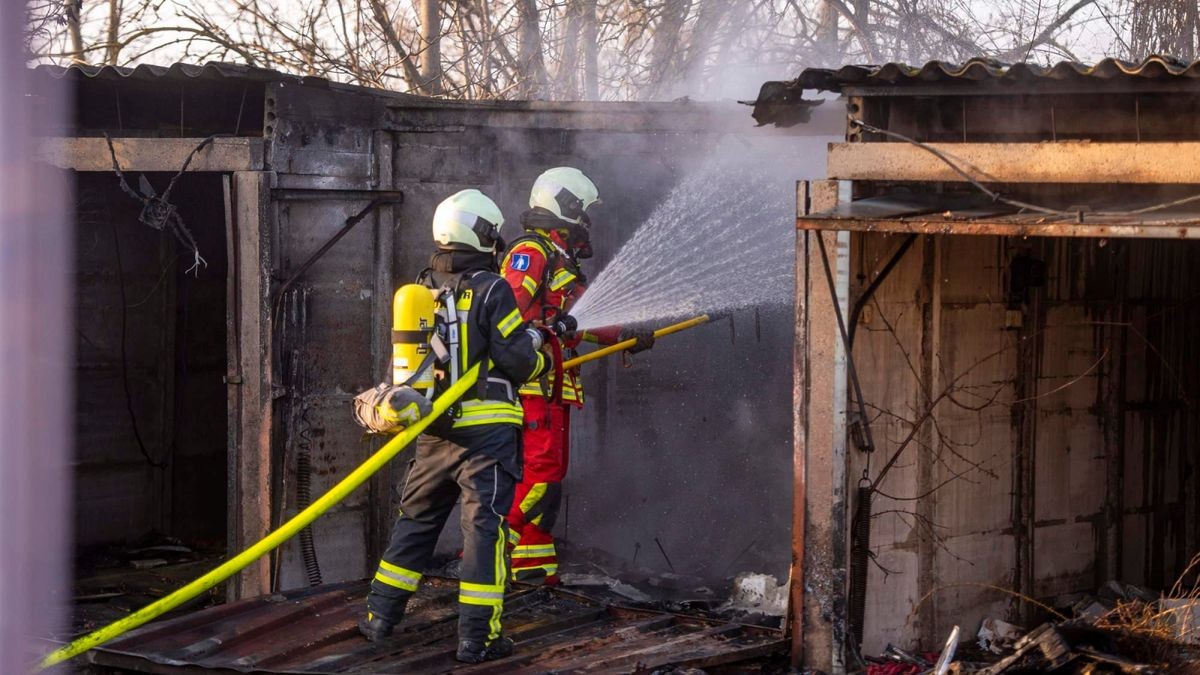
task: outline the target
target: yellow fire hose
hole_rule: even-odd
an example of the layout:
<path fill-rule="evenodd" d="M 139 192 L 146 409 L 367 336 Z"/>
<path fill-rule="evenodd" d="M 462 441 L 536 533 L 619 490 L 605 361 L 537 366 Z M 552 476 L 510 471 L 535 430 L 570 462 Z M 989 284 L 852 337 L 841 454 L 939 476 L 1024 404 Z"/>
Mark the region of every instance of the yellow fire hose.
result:
<path fill-rule="evenodd" d="M 308 507 L 262 539 L 231 559 L 190 583 L 121 619 L 78 639 L 46 656 L 39 665 L 44 669 L 66 661 L 144 624 L 194 598 L 228 579 L 285 542 L 351 493 L 412 442 L 476 382 L 479 368 L 476 364 L 441 396 L 434 401 L 432 412 L 414 425 L 403 430 L 342 480 Z M 629 339 L 564 362 L 564 368 L 569 368 L 633 347 L 637 339 Z M 705 323 L 711 317 L 703 315 L 653 332 L 656 339 Z"/>
<path fill-rule="evenodd" d="M 569 369 L 584 363 L 633 347 L 637 341 L 635 337 L 577 357 L 563 362 L 563 369 Z M 655 331 L 653 334 L 656 339 L 697 326 L 710 320 L 709 315 L 705 314 L 686 321 L 671 325 Z"/>
<path fill-rule="evenodd" d="M 442 414 L 476 382 L 479 368 L 476 364 L 442 395 L 434 401 L 431 413 L 393 438 L 346 477 L 308 507 L 261 540 L 206 574 L 166 596 L 121 619 L 78 639 L 46 656 L 41 663 L 42 669 L 64 662 L 146 623 L 212 588 L 245 568 L 289 539 L 351 493 L 417 438 L 420 433 Z"/>

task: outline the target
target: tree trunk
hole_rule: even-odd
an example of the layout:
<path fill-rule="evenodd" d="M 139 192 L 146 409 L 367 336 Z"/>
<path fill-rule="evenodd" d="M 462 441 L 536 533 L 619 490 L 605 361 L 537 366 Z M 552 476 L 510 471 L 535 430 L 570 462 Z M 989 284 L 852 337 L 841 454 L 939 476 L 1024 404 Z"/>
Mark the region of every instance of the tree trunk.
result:
<path fill-rule="evenodd" d="M 443 76 L 440 51 L 441 27 L 440 0 L 420 0 L 420 31 L 422 52 L 420 63 L 421 89 L 424 93 L 435 96 L 443 93 Z"/>
<path fill-rule="evenodd" d="M 875 42 L 873 32 L 870 27 L 870 12 L 871 0 L 854 0 L 854 5 L 855 29 L 859 37 L 863 51 L 867 54 L 871 60 L 876 60 Z"/>
<path fill-rule="evenodd" d="M 584 0 L 570 0 L 567 9 L 567 20 L 561 61 L 556 78 L 559 97 L 564 100 L 575 100 L 579 98 L 578 88 L 579 52 L 579 46 L 583 20 L 584 9 Z"/>
<path fill-rule="evenodd" d="M 582 41 L 584 52 L 584 99 L 589 100 L 599 100 L 598 50 L 598 31 L 597 8 L 596 0 L 582 0 Z"/>
<path fill-rule="evenodd" d="M 519 14 L 520 37 L 519 52 L 519 70 L 520 84 L 518 88 L 519 95 L 525 99 L 535 99 L 544 95 L 546 84 L 546 73 L 541 51 L 541 33 L 539 23 L 539 11 L 535 0 L 516 0 Z"/>
<path fill-rule="evenodd" d="M 684 81 L 688 87 L 699 89 L 703 86 L 704 71 L 710 51 L 715 43 L 720 26 L 730 8 L 730 3 L 723 0 L 710 0 L 702 5 L 690 38 L 682 71 Z"/>
<path fill-rule="evenodd" d="M 815 42 L 818 48 L 820 60 L 826 65 L 835 66 L 841 61 L 840 49 L 838 39 L 838 24 L 839 14 L 837 10 L 829 0 L 824 0 L 820 5 L 819 20 Z"/>
<path fill-rule="evenodd" d="M 109 13 L 105 62 L 108 65 L 114 66 L 118 65 L 118 59 L 121 48 L 119 44 L 120 28 L 120 24 L 122 16 L 122 0 L 109 0 Z"/>
<path fill-rule="evenodd" d="M 681 33 L 691 7 L 691 0 L 666 0 L 663 6 L 661 17 L 654 30 L 654 45 L 651 55 L 649 71 L 652 79 L 646 91 L 646 99 L 657 98 L 664 90 L 664 84 L 675 81 L 675 62 L 681 42 Z"/>
<path fill-rule="evenodd" d="M 1198 37 L 1200 39 L 1200 7 L 1195 0 L 1191 0 L 1184 5 L 1184 11 L 1185 15 L 1181 41 L 1183 48 L 1180 53 L 1180 57 L 1189 62 L 1197 58 Z"/>
<path fill-rule="evenodd" d="M 82 0 L 65 0 L 65 18 L 71 46 L 70 63 L 86 63 L 83 52 L 83 44 L 80 23 L 80 13 L 82 6 Z"/>

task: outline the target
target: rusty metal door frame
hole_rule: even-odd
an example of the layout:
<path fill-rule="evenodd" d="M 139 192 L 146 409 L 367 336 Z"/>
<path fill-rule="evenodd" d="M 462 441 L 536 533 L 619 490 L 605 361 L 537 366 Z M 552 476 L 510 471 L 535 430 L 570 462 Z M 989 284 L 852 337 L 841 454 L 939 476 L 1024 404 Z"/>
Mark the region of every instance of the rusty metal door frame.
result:
<path fill-rule="evenodd" d="M 794 368 L 794 475 L 792 557 L 788 627 L 791 639 L 792 664 L 833 673 L 845 672 L 840 649 L 845 633 L 848 546 L 846 473 L 847 409 L 847 356 L 838 331 L 836 307 L 848 308 L 850 237 L 848 232 L 820 232 L 797 230 L 797 271 Z M 844 188 L 838 181 L 823 180 L 797 183 L 797 215 L 834 208 Z M 822 236 L 826 249 L 834 252 L 831 261 L 836 297 L 829 295 L 816 238 Z"/>

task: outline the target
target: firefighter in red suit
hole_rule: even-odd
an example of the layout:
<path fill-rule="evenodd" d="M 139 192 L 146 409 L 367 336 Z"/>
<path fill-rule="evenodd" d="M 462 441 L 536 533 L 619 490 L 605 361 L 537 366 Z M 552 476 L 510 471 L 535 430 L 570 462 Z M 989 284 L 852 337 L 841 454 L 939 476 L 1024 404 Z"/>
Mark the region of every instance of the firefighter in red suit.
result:
<path fill-rule="evenodd" d="M 512 288 L 526 321 L 540 321 L 566 314 L 583 293 L 586 281 L 579 262 L 592 256 L 587 209 L 599 200 L 595 184 L 576 168 L 558 167 L 546 171 L 536 179 L 530 195 L 530 209 L 520 216 L 525 233 L 511 243 L 500 270 Z M 583 407 L 584 395 L 577 370 L 563 372 L 558 383 L 554 368 L 546 376 L 523 385 L 519 391 L 524 413 L 523 451 L 525 468 L 508 517 L 513 580 L 556 585 L 558 562 L 552 531 L 562 501 L 562 482 L 568 466 L 570 409 Z M 645 350 L 653 346 L 653 333 L 647 330 L 614 327 L 567 334 L 563 343 L 568 357 L 582 340 L 605 345 L 632 338 L 639 340 L 631 352 Z"/>

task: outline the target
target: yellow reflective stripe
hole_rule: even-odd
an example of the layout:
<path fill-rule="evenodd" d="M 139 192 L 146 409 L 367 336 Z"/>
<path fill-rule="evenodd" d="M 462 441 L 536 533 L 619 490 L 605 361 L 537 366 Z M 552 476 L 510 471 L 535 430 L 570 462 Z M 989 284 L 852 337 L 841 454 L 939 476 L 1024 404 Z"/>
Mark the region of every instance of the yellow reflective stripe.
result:
<path fill-rule="evenodd" d="M 528 513 L 545 494 L 548 487 L 548 483 L 535 483 L 520 503 L 519 508 L 522 513 Z"/>
<path fill-rule="evenodd" d="M 507 337 L 522 324 L 522 318 L 519 309 L 514 308 L 507 316 L 498 323 L 497 328 L 502 337 Z"/>
<path fill-rule="evenodd" d="M 382 583 L 411 592 L 415 592 L 422 577 L 421 573 L 406 569 L 381 560 L 376 574 L 374 578 Z"/>
<path fill-rule="evenodd" d="M 548 396 L 550 392 L 549 387 L 543 389 L 540 380 L 534 380 L 523 385 L 518 389 L 518 393 L 522 395 L 539 396 Z M 562 391 L 562 399 L 567 402 L 578 401 L 583 402 L 584 396 L 581 386 L 580 388 L 569 386 L 567 381 L 564 380 Z"/>
<path fill-rule="evenodd" d="M 502 595 L 504 593 L 505 587 L 503 583 L 495 584 L 482 584 L 464 581 L 460 581 L 460 590 L 466 590 L 484 593 L 498 593 Z"/>
<path fill-rule="evenodd" d="M 459 428 L 491 424 L 508 424 L 521 425 L 525 422 L 521 404 L 496 401 L 475 401 L 462 402 L 461 415 L 454 423 L 454 428 Z"/>
<path fill-rule="evenodd" d="M 555 291 L 559 290 L 576 278 L 577 276 L 564 268 L 559 270 L 552 278 L 549 286 L 550 290 Z"/>
<path fill-rule="evenodd" d="M 519 581 L 526 579 L 535 578 L 543 576 L 550 576 L 556 574 L 558 567 L 557 563 L 547 563 L 549 564 L 536 565 L 525 567 L 514 566 L 513 573 L 513 578 Z"/>
<path fill-rule="evenodd" d="M 540 526 L 542 519 L 544 514 L 540 514 L 530 521 L 530 523 L 536 526 Z"/>
<path fill-rule="evenodd" d="M 510 417 L 502 416 L 493 416 L 483 419 L 463 420 L 459 420 L 454 423 L 453 428 L 457 429 L 494 424 L 506 424 L 520 427 L 523 423 L 523 419 L 519 416 Z"/>
<path fill-rule="evenodd" d="M 424 575 L 420 572 L 401 567 L 397 565 L 390 563 L 385 560 L 380 560 L 380 567 L 395 573 L 413 577 L 419 581 Z"/>
<path fill-rule="evenodd" d="M 512 554 L 513 559 L 524 559 L 556 556 L 556 549 L 552 543 L 547 545 L 538 545 L 516 546 Z"/>
<path fill-rule="evenodd" d="M 527 245 L 537 250 L 545 257 L 549 257 L 549 250 L 542 241 L 534 240 L 533 239 L 521 242 L 522 245 Z"/>
<path fill-rule="evenodd" d="M 459 603 L 494 607 L 501 608 L 503 604 L 503 594 L 496 598 L 486 597 L 476 597 L 480 595 L 476 592 L 460 591 L 459 598 Z"/>
<path fill-rule="evenodd" d="M 499 401 L 467 401 L 462 403 L 461 408 L 464 417 L 470 414 L 481 413 L 509 412 L 522 413 L 522 408 L 519 403 L 511 403 Z"/>
<path fill-rule="evenodd" d="M 508 540 L 510 544 L 516 545 L 520 541 L 521 535 L 517 532 L 509 530 L 508 535 Z"/>
<path fill-rule="evenodd" d="M 503 593 L 508 577 L 506 548 L 504 534 L 507 527 L 507 520 L 501 516 L 498 527 L 498 536 L 496 541 L 494 557 L 496 566 L 494 580 L 501 591 L 500 602 L 493 607 L 489 622 L 489 641 L 499 638 L 501 631 L 501 616 L 503 608 Z"/>
<path fill-rule="evenodd" d="M 528 293 L 531 297 L 535 294 L 539 283 L 531 275 L 525 275 L 521 281 L 521 285 Z"/>
<path fill-rule="evenodd" d="M 494 585 L 476 584 L 460 581 L 459 602 L 469 604 L 488 606 L 502 606 L 504 595 L 504 584 Z"/>

